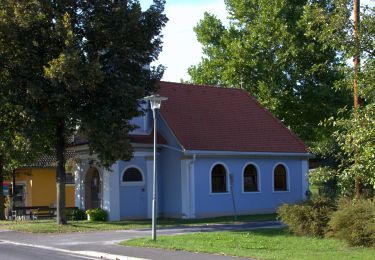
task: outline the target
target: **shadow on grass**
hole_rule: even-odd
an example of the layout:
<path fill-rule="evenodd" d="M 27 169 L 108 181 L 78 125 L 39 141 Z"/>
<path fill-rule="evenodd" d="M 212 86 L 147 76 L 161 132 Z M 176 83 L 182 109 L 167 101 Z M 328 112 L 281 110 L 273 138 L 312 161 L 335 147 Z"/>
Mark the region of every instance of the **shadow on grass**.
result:
<path fill-rule="evenodd" d="M 296 236 L 289 232 L 287 227 L 276 227 L 274 228 L 263 228 L 247 230 L 236 230 L 230 231 L 230 232 L 238 234 L 252 234 L 264 236 L 268 237 L 283 236 L 283 237 L 288 236 Z"/>
<path fill-rule="evenodd" d="M 247 215 L 237 216 L 236 218 L 233 216 L 217 217 L 213 218 L 191 219 L 181 219 L 165 218 L 161 218 L 157 219 L 158 225 L 166 226 L 187 225 L 195 225 L 216 224 L 231 223 L 248 222 L 271 221 L 273 221 L 277 219 L 277 215 L 276 213 L 274 214 L 269 214 L 251 215 Z M 151 222 L 148 223 L 151 224 Z"/>
<path fill-rule="evenodd" d="M 151 225 L 151 220 L 143 219 L 145 220 L 126 220 L 122 221 L 106 222 L 97 222 L 100 223 L 110 223 L 112 225 L 121 225 L 119 226 L 128 225 Z"/>

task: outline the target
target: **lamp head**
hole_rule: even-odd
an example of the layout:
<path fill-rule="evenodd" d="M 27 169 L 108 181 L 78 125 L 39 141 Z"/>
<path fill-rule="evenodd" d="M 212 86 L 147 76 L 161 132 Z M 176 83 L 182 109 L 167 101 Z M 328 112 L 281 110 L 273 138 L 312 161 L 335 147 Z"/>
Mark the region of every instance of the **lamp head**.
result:
<path fill-rule="evenodd" d="M 145 97 L 144 100 L 149 101 L 150 101 L 151 107 L 152 110 L 156 109 L 160 109 L 161 103 L 163 101 L 169 99 L 166 97 L 161 96 L 158 94 L 154 95 L 153 95 Z"/>

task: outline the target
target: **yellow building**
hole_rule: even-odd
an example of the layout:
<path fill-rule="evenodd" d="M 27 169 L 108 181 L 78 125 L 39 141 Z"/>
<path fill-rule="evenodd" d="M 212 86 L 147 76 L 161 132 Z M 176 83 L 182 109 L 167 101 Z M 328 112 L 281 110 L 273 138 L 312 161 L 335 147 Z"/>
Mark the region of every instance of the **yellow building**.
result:
<path fill-rule="evenodd" d="M 15 181 L 16 185 L 15 190 L 15 196 L 14 200 L 15 206 L 25 206 L 29 207 L 34 206 L 43 206 L 56 207 L 56 167 L 26 167 L 17 169 L 15 175 Z M 66 196 L 66 207 L 75 207 L 75 190 L 74 179 L 71 173 L 67 173 Z"/>

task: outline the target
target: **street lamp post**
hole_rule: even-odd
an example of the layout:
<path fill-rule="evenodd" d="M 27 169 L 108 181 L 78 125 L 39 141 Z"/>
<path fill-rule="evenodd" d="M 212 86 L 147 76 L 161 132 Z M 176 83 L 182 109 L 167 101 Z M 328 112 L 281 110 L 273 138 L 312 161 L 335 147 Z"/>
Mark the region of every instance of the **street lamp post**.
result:
<path fill-rule="evenodd" d="M 157 127 L 156 114 L 155 110 L 160 109 L 161 103 L 162 101 L 167 100 L 167 97 L 163 97 L 157 94 L 158 95 L 153 95 L 145 97 L 144 100 L 149 101 L 150 101 L 152 112 L 153 110 L 154 128 L 154 139 L 153 156 L 154 160 L 153 161 L 153 184 L 152 205 L 152 240 L 156 240 L 156 180 L 157 176 L 156 163 L 156 158 L 157 136 Z"/>

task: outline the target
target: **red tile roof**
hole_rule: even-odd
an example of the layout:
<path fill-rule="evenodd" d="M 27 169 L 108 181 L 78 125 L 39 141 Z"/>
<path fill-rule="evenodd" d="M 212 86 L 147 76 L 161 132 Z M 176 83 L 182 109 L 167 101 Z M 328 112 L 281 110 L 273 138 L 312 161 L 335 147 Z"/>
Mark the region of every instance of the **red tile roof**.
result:
<path fill-rule="evenodd" d="M 244 90 L 209 86 L 201 86 L 167 82 L 160 82 L 158 94 L 168 97 L 168 100 L 163 101 L 160 112 L 163 117 L 182 146 L 187 150 L 231 151 L 248 152 L 272 152 L 295 153 L 307 153 L 307 148 L 299 138 L 297 137 L 277 119 Z"/>
<path fill-rule="evenodd" d="M 56 167 L 57 165 L 57 160 L 55 155 L 43 155 L 35 161 L 31 163 L 24 165 L 24 167 Z M 64 158 L 66 161 L 68 160 L 76 157 L 76 153 L 74 151 L 66 150 L 64 154 Z"/>

